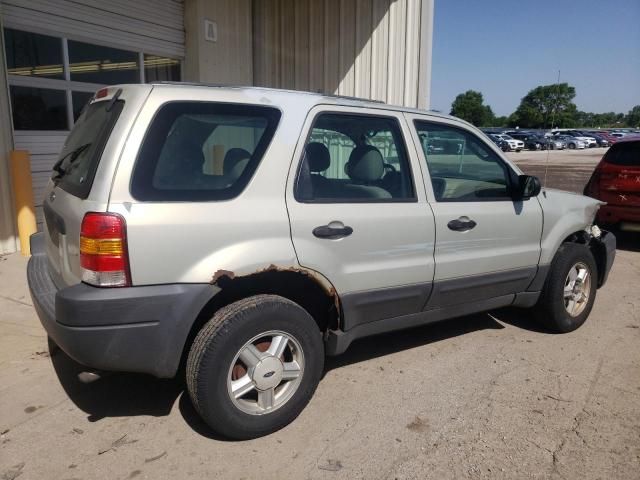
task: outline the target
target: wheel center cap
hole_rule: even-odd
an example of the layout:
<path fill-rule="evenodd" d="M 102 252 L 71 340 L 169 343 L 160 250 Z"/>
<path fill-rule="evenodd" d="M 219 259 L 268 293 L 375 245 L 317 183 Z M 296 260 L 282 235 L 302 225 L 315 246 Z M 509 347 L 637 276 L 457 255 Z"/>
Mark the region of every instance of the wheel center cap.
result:
<path fill-rule="evenodd" d="M 255 367 L 253 371 L 252 378 L 258 390 L 267 390 L 275 387 L 282 381 L 283 367 L 282 362 L 277 358 L 273 356 L 269 356 L 260 361 Z"/>

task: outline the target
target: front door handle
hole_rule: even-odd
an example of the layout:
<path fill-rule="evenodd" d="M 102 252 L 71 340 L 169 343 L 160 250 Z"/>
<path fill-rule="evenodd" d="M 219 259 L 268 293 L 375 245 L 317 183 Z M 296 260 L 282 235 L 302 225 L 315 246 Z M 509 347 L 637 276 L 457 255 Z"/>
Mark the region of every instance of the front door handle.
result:
<path fill-rule="evenodd" d="M 353 232 L 353 228 L 349 226 L 345 226 L 342 222 L 331 222 L 327 225 L 319 226 L 313 229 L 313 235 L 319 238 L 328 239 L 337 239 L 345 237 L 351 235 Z"/>
<path fill-rule="evenodd" d="M 472 220 L 465 216 L 462 216 L 457 219 L 451 220 L 447 225 L 449 229 L 454 231 L 465 232 L 470 230 L 474 228 L 477 224 L 474 220 Z"/>

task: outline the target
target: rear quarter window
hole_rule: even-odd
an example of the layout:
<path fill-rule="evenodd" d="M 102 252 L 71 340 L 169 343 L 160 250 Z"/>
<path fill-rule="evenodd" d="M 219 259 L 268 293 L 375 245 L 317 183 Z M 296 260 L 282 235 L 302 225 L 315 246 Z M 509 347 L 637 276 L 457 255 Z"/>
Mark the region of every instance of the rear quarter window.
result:
<path fill-rule="evenodd" d="M 139 201 L 204 201 L 229 199 L 239 195 L 248 183 L 260 162 L 274 134 L 281 115 L 279 110 L 271 107 L 207 102 L 172 102 L 161 107 L 149 127 L 134 168 L 131 186 L 131 194 Z"/>
<path fill-rule="evenodd" d="M 640 166 L 640 140 L 638 141 L 622 142 L 616 144 L 610 148 L 606 155 L 605 159 L 606 163 L 623 166 Z"/>

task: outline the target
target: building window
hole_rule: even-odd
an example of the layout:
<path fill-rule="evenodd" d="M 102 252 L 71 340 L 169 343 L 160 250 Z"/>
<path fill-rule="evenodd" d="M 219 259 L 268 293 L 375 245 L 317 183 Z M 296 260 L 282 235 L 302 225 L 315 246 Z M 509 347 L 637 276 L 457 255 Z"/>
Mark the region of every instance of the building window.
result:
<path fill-rule="evenodd" d="M 66 92 L 62 90 L 46 89 L 17 86 L 11 85 L 10 90 L 14 128 L 16 130 L 68 130 L 68 125 Z"/>
<path fill-rule="evenodd" d="M 94 93 L 105 85 L 162 81 L 179 81 L 181 77 L 181 63 L 179 59 L 126 50 L 13 29 L 5 28 L 3 33 L 14 125 L 14 130 L 67 130 L 71 128 Z"/>
<path fill-rule="evenodd" d="M 134 52 L 69 40 L 68 45 L 70 77 L 72 81 L 101 84 L 140 83 L 140 78 L 138 59 L 138 54 Z"/>
<path fill-rule="evenodd" d="M 145 54 L 144 57 L 144 78 L 147 83 L 158 81 L 180 81 L 180 61 L 176 59 Z"/>
<path fill-rule="evenodd" d="M 62 45 L 62 39 L 34 33 L 20 31 L 6 28 L 4 32 L 4 39 L 8 74 L 13 75 L 60 79 L 64 79 Z"/>

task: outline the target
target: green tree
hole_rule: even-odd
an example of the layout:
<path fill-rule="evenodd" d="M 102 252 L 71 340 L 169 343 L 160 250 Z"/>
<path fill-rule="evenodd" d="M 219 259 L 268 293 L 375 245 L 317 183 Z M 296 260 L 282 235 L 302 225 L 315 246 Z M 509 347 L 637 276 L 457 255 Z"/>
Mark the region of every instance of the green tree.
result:
<path fill-rule="evenodd" d="M 578 112 L 573 100 L 576 94 L 574 87 L 566 83 L 539 86 L 531 90 L 522 100 L 516 111 L 511 116 L 509 122 L 512 126 L 517 126 L 529 128 L 572 127 L 576 125 Z"/>
<path fill-rule="evenodd" d="M 640 125 L 640 105 L 636 105 L 629 111 L 626 117 L 626 124 L 631 127 L 639 127 Z"/>
<path fill-rule="evenodd" d="M 453 102 L 450 114 L 460 118 L 469 122 L 476 126 L 490 126 L 494 122 L 495 116 L 490 106 L 484 104 L 482 93 L 473 90 L 469 90 L 458 95 Z"/>
<path fill-rule="evenodd" d="M 494 119 L 485 125 L 485 126 L 490 127 L 507 127 L 508 125 L 508 117 L 506 116 L 498 116 L 493 118 Z"/>

